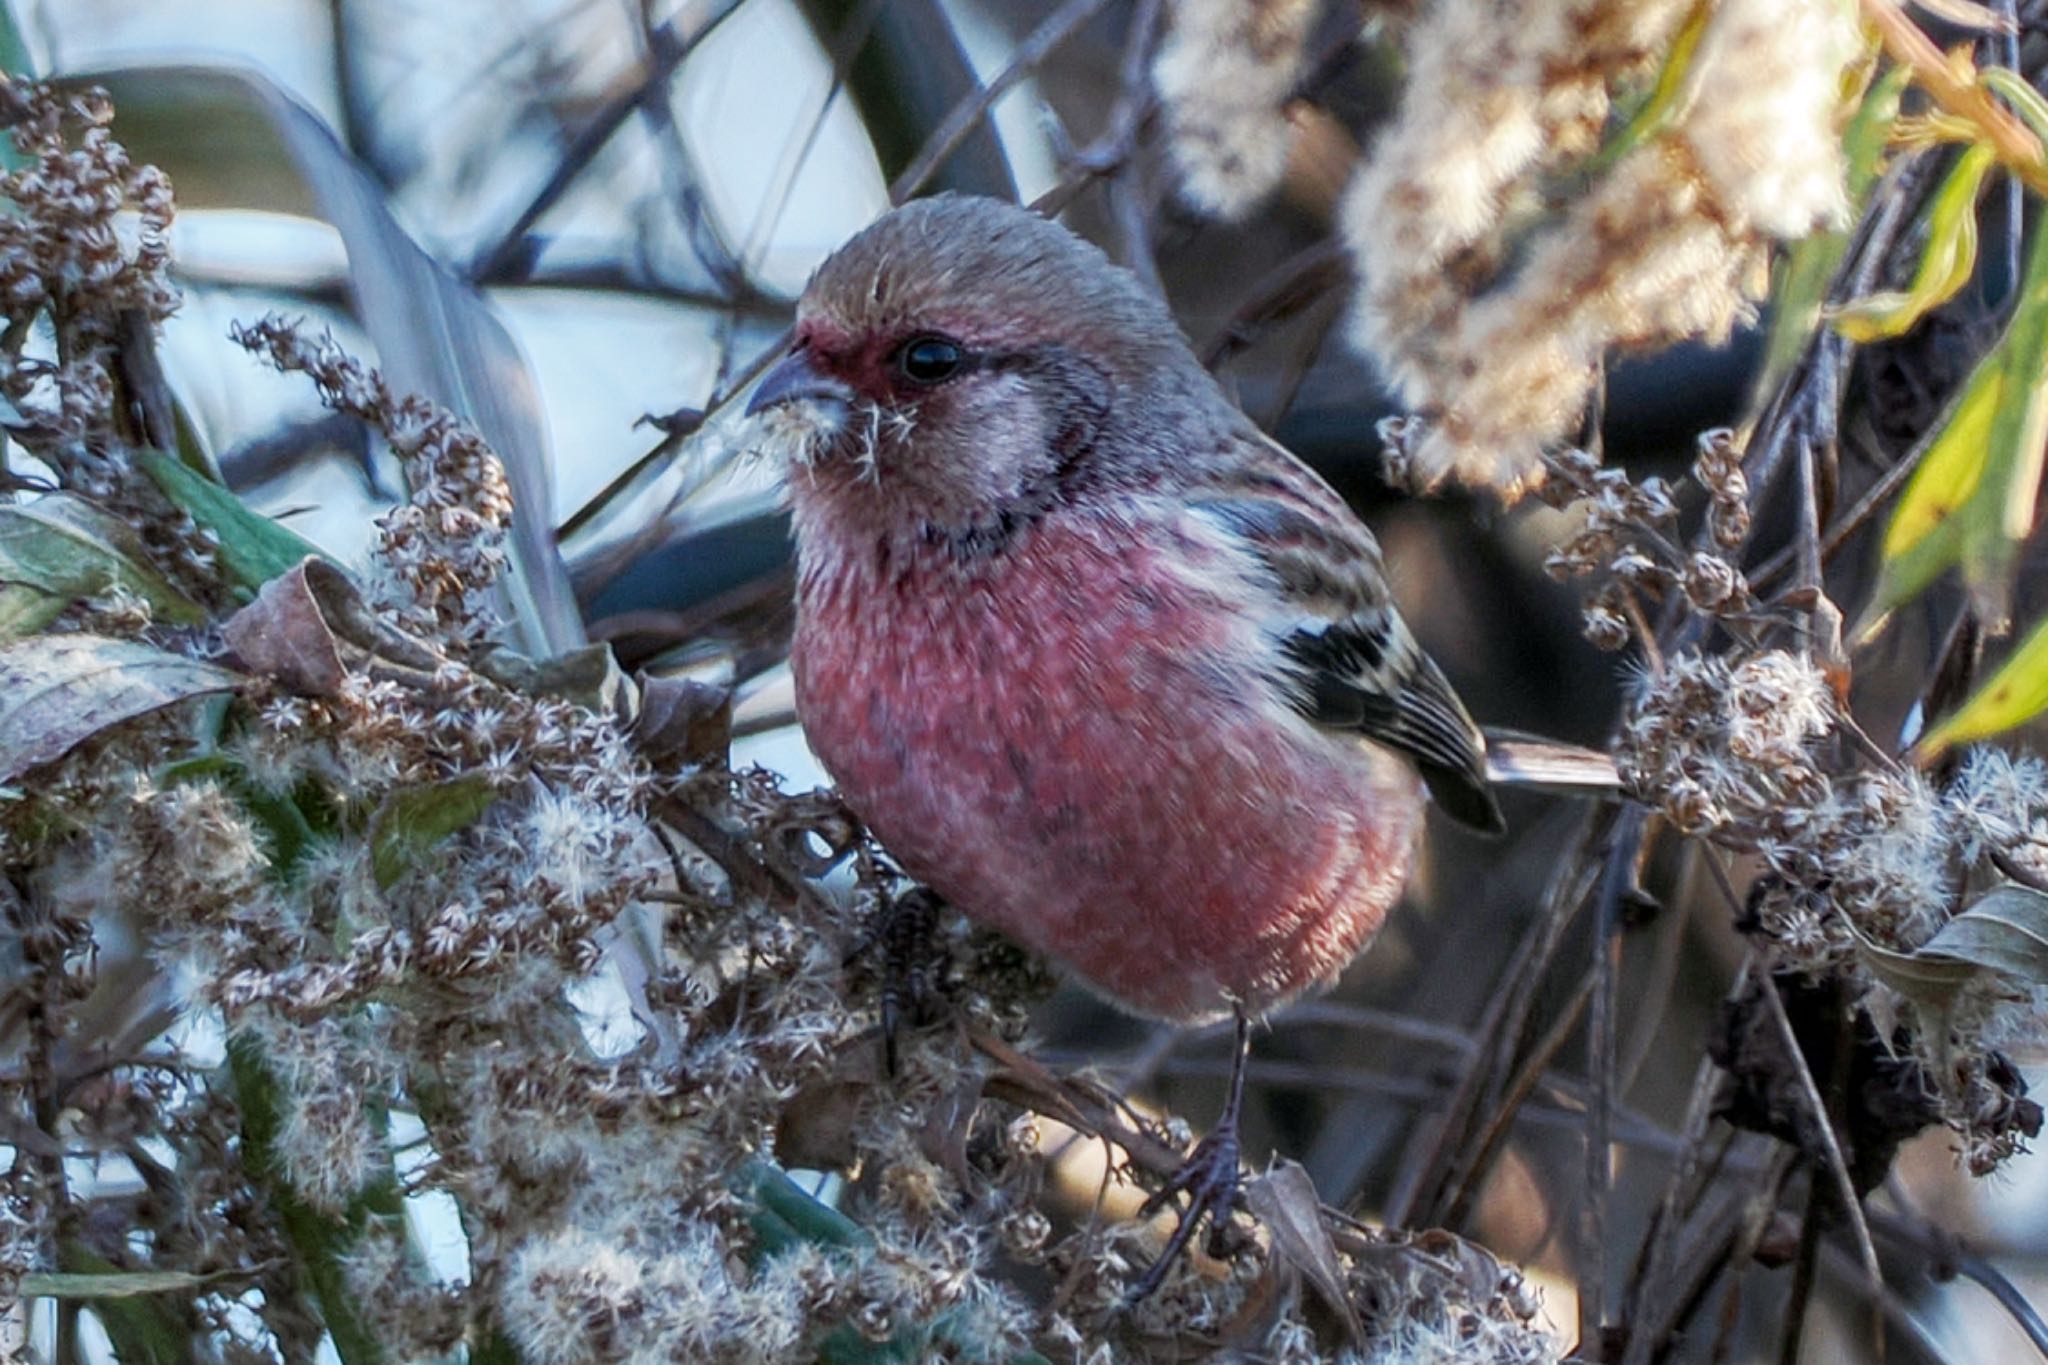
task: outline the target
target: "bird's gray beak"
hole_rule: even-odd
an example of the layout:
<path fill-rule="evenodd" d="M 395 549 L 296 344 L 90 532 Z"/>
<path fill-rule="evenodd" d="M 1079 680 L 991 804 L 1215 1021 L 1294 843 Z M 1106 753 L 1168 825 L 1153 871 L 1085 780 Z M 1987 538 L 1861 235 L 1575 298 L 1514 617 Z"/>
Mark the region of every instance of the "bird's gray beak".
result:
<path fill-rule="evenodd" d="M 799 347 L 772 366 L 762 377 L 749 398 L 745 412 L 750 417 L 776 407 L 807 400 L 825 410 L 821 414 L 836 425 L 850 408 L 854 395 L 849 387 L 817 369 L 808 347 Z"/>

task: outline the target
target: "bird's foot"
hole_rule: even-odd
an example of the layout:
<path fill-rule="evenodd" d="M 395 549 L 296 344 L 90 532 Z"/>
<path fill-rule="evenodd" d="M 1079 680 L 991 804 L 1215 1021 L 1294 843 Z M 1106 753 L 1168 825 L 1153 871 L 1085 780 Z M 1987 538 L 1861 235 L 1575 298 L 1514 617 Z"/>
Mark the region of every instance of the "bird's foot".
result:
<path fill-rule="evenodd" d="M 1244 1247 L 1243 1233 L 1231 1223 L 1240 1192 L 1240 1150 L 1235 1121 L 1224 1123 L 1208 1134 L 1160 1189 L 1138 1211 L 1141 1218 L 1150 1217 L 1181 1193 L 1189 1197 L 1176 1229 L 1159 1256 L 1125 1296 L 1125 1307 L 1136 1305 L 1158 1289 L 1171 1265 L 1188 1245 L 1205 1214 L 1211 1225 L 1206 1247 L 1210 1255 L 1223 1260 Z"/>
<path fill-rule="evenodd" d="M 893 899 L 877 930 L 882 959 L 880 1019 L 888 1075 L 895 1076 L 899 1070 L 899 1033 L 906 1024 L 914 1027 L 936 1018 L 947 956 L 937 934 L 945 903 L 934 893 L 920 886 Z"/>

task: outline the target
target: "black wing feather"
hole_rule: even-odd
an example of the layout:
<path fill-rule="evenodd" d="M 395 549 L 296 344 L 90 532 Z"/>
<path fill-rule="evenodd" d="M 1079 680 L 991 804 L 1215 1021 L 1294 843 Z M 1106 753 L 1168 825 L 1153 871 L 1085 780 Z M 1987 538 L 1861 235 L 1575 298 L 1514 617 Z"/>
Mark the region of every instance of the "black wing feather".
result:
<path fill-rule="evenodd" d="M 1300 625 L 1281 639 L 1289 693 L 1297 710 L 1320 725 L 1356 733 L 1399 750 L 1414 760 L 1438 805 L 1455 819 L 1486 833 L 1500 833 L 1505 826 L 1487 777 L 1485 740 L 1435 663 L 1419 648 L 1388 597 L 1377 544 L 1332 490 L 1293 456 L 1248 425 L 1238 433 L 1245 448 L 1265 458 L 1243 461 L 1211 477 L 1206 495 L 1192 500 L 1188 509 L 1241 539 L 1271 573 L 1286 603 L 1300 611 Z"/>
<path fill-rule="evenodd" d="M 1283 650 L 1300 667 L 1304 684 L 1297 692 L 1297 707 L 1316 723 L 1355 731 L 1407 753 L 1415 762 L 1436 803 L 1451 817 L 1487 835 L 1502 833 L 1506 826 L 1487 777 L 1484 739 L 1433 660 L 1413 646 L 1398 652 L 1392 671 L 1385 666 L 1389 653 L 1385 632 L 1335 625 L 1317 632 L 1298 631 L 1283 641 Z"/>

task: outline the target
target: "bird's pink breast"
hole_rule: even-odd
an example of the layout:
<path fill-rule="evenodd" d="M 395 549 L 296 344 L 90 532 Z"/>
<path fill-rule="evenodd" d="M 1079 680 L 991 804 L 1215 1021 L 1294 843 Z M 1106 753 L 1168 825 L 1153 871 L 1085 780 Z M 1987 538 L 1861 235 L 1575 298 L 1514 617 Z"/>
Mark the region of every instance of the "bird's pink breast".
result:
<path fill-rule="evenodd" d="M 934 555 L 891 576 L 869 558 L 807 564 L 794 653 L 799 708 L 810 743 L 849 801 L 906 869 L 968 913 L 1060 961 L 1131 1011 L 1179 1021 L 1221 1015 L 1235 1002 L 1260 1011 L 1333 977 L 1376 932 L 1405 879 L 1421 819 L 1420 785 L 1409 768 L 1384 752 L 1320 732 L 1285 709 L 1252 649 L 1242 605 L 1166 570 L 1164 554 L 1183 567 L 1214 549 L 1085 525 L 1040 523 L 971 575 Z"/>

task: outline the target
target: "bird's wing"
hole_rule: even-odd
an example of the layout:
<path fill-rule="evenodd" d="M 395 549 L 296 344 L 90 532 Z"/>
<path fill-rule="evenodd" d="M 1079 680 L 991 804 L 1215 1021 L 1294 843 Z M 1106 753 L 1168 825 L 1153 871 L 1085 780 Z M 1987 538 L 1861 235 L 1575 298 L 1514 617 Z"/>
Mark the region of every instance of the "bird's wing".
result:
<path fill-rule="evenodd" d="M 1248 546 L 1278 582 L 1288 613 L 1278 640 L 1288 690 L 1298 710 L 1320 725 L 1366 736 L 1403 752 L 1415 762 L 1437 803 L 1452 817 L 1483 832 L 1499 833 L 1505 826 L 1488 780 L 1485 739 L 1433 660 L 1420 648 L 1390 600 L 1377 543 L 1332 490 L 1282 447 L 1248 432 L 1249 458 L 1209 478 L 1192 500 L 1192 509 Z"/>

